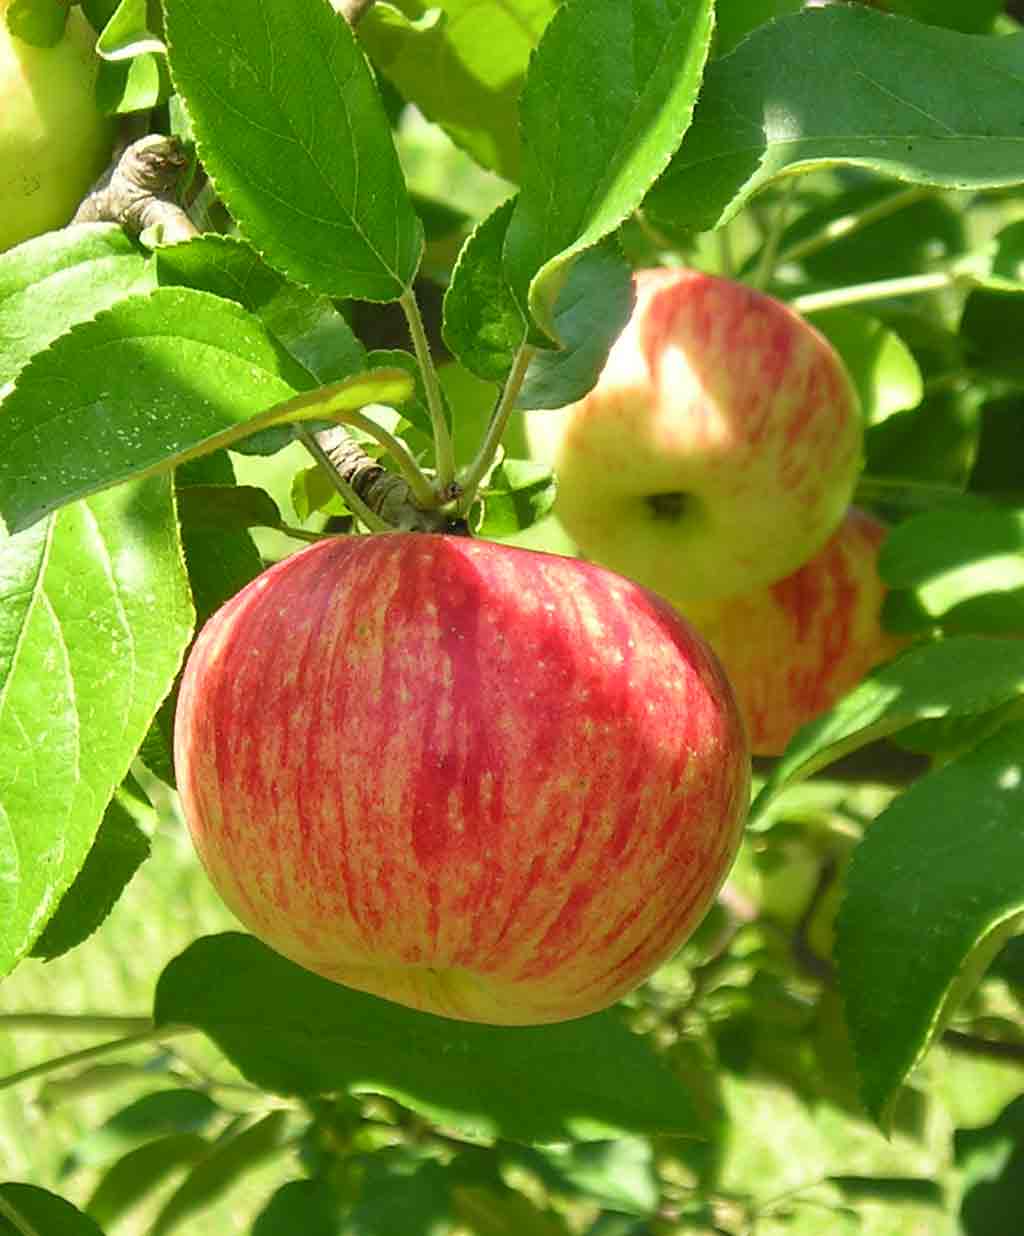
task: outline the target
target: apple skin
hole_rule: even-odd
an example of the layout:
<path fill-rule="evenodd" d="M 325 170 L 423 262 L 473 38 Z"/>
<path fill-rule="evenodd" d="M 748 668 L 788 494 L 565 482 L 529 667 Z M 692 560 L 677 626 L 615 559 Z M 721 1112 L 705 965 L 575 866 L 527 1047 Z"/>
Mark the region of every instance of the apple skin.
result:
<path fill-rule="evenodd" d="M 10 0 L 0 0 L 0 252 L 28 238 L 67 224 L 85 193 L 107 163 L 114 139 L 114 123 L 96 110 L 94 87 L 99 63 L 94 53 L 96 35 L 78 7 L 70 10 L 63 38 L 54 47 L 38 48 L 12 36 L 5 21 Z"/>
<path fill-rule="evenodd" d="M 798 729 L 828 709 L 874 667 L 904 649 L 909 641 L 886 632 L 881 625 L 881 610 L 886 590 L 877 570 L 878 553 L 888 531 L 884 524 L 853 506 L 820 553 L 795 572 L 770 586 L 715 603 L 679 605 L 716 651 L 737 694 L 754 755 L 780 755 Z"/>
<path fill-rule="evenodd" d="M 731 689 L 707 644 L 661 598 L 591 563 L 456 536 L 394 533 L 326 540 L 279 562 L 245 588 L 206 623 L 187 662 L 176 711 L 175 763 L 184 812 L 201 860 L 224 901 L 253 933 L 284 956 L 332 980 L 429 1012 L 493 1024 L 537 1024 L 574 1018 L 605 1007 L 637 985 L 688 936 L 708 908 L 735 856 L 748 804 L 750 755 Z"/>
<path fill-rule="evenodd" d="M 654 269 L 635 272 L 636 305 L 630 320 L 613 347 L 596 386 L 585 398 L 562 410 L 533 412 L 526 418 L 531 454 L 553 466 L 559 484 L 554 513 L 585 556 L 656 590 L 682 600 L 709 600 L 749 591 L 787 575 L 818 551 L 838 524 L 850 500 L 861 462 L 863 430 L 857 395 L 840 359 L 822 335 L 780 302 L 733 281 L 685 269 Z"/>

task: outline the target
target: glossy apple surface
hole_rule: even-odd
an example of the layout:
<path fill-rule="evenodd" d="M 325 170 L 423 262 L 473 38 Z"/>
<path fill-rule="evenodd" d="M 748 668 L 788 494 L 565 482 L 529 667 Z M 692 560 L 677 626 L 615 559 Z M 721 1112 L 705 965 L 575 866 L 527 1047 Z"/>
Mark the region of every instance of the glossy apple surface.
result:
<path fill-rule="evenodd" d="M 783 577 L 816 553 L 836 528 L 851 497 L 861 460 L 862 426 L 856 393 L 838 356 L 824 337 L 780 302 L 737 283 L 688 269 L 637 271 L 635 312 L 613 347 L 597 385 L 584 399 L 563 410 L 534 412 L 526 418 L 532 454 L 553 465 L 559 484 L 555 513 L 585 556 L 675 598 L 704 601 L 748 591 Z"/>
<path fill-rule="evenodd" d="M 112 122 L 97 112 L 94 93 L 98 62 L 94 52 L 96 35 L 78 7 L 71 9 L 62 40 L 54 46 L 40 49 L 12 36 L 6 22 L 9 0 L 0 0 L 0 252 L 35 235 L 66 225 L 82 199 L 109 159 L 114 133 Z"/>
<path fill-rule="evenodd" d="M 535 1024 L 572 1018 L 603 1008 L 634 987 L 687 937 L 708 908 L 734 857 L 747 807 L 749 758 L 732 691 L 708 647 L 666 603 L 634 584 L 589 563 L 458 537 L 400 533 L 325 540 L 272 567 L 228 603 L 204 628 L 187 663 L 177 710 L 175 760 L 183 807 L 199 854 L 216 888 L 241 921 L 275 950 L 330 979 L 436 1014 L 499 1024 Z"/>
<path fill-rule="evenodd" d="M 906 647 L 906 641 L 886 632 L 881 625 L 881 610 L 886 590 L 877 570 L 878 553 L 888 531 L 882 523 L 858 508 L 850 508 L 838 530 L 810 562 L 774 585 L 717 603 L 681 607 L 717 652 L 733 684 L 749 733 L 752 751 L 759 755 L 779 755 L 799 728 L 829 708 L 875 666 Z"/>

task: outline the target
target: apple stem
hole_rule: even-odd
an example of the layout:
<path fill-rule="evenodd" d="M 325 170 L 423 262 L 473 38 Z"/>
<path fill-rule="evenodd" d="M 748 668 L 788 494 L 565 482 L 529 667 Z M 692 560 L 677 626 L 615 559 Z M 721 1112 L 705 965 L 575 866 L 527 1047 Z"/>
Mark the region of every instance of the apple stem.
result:
<path fill-rule="evenodd" d="M 419 305 L 411 289 L 407 289 L 398 300 L 408 324 L 416 358 L 419 364 L 434 438 L 436 474 L 436 497 L 429 505 L 442 504 L 457 496 L 453 491 L 456 470 L 453 444 L 445 416 L 442 396 L 436 368 L 433 362 Z"/>
<path fill-rule="evenodd" d="M 535 350 L 532 346 L 524 343 L 519 347 L 501 393 L 492 411 L 483 441 L 476 455 L 459 478 L 461 493 L 459 508 L 464 515 L 468 511 L 484 478 L 492 465 L 520 391 Z"/>
<path fill-rule="evenodd" d="M 101 1044 L 53 1058 L 0 1078 L 0 1091 L 34 1078 L 148 1042 L 160 1042 L 179 1035 L 195 1032 L 195 1028 L 187 1025 L 171 1025 L 155 1027 L 150 1022 L 146 1029 Z"/>
<path fill-rule="evenodd" d="M 966 276 L 952 271 L 946 271 L 884 280 L 798 296 L 788 302 L 793 311 L 803 314 L 854 304 L 895 297 L 917 295 L 948 289 L 969 281 Z"/>
<path fill-rule="evenodd" d="M 303 426 L 296 426 L 297 436 L 315 460 L 322 465 L 335 488 L 341 496 L 355 517 L 371 532 L 384 532 L 392 530 L 392 526 L 385 520 L 376 514 L 344 476 L 319 438 Z"/>

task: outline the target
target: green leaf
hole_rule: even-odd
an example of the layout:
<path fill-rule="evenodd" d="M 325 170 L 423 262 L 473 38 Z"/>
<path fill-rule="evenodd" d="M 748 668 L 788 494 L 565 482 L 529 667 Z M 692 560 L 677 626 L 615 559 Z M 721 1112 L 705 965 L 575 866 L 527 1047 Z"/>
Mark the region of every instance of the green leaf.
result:
<path fill-rule="evenodd" d="M 999 291 L 983 288 L 972 291 L 966 300 L 960 326 L 960 331 L 969 365 L 990 377 L 999 377 L 1018 386 L 1024 385 L 1024 358 L 1021 354 L 1020 343 L 1021 333 L 1024 329 L 1024 285 L 1021 291 Z"/>
<path fill-rule="evenodd" d="M 877 424 L 897 412 L 915 408 L 923 398 L 924 386 L 920 370 L 911 351 L 898 335 L 877 318 L 853 309 L 840 308 L 808 315 L 808 321 L 825 335 L 839 354 L 857 390 L 866 424 Z"/>
<path fill-rule="evenodd" d="M 94 1166 L 107 1163 L 143 1143 L 171 1134 L 196 1134 L 206 1129 L 222 1110 L 205 1092 L 184 1088 L 157 1091 L 134 1101 L 117 1112 L 96 1129 L 87 1131 L 78 1141 L 64 1168 L 65 1172 L 84 1166 Z"/>
<path fill-rule="evenodd" d="M 84 863 L 114 789 L 121 782 L 179 666 L 193 624 L 168 478 L 123 486 L 74 506 L 16 536 L 0 536 L 0 751 L 0 938 L 0 973 L 6 973 L 29 950 Z"/>
<path fill-rule="evenodd" d="M 255 486 L 227 485 L 187 485 L 179 489 L 178 501 L 179 517 L 184 527 L 193 530 L 213 530 L 236 531 L 256 527 L 280 528 L 282 517 L 275 501 L 265 490 Z"/>
<path fill-rule="evenodd" d="M 1024 1168 L 1024 1098 L 1016 1098 L 1005 1108 L 994 1122 L 981 1128 L 960 1128 L 955 1133 L 956 1160 L 962 1171 L 965 1183 L 959 1217 L 964 1236 L 1002 1236 L 1012 1231 L 1019 1217 L 1020 1199 L 1020 1182 Z"/>
<path fill-rule="evenodd" d="M 359 38 L 374 63 L 404 96 L 483 166 L 516 183 L 520 173 L 518 102 L 530 54 L 557 7 L 555 0 L 443 0 L 435 5 L 423 0 L 404 0 L 400 7 L 378 1 L 359 23 Z"/>
<path fill-rule="evenodd" d="M 300 419 L 330 420 L 335 412 L 361 407 L 370 401 L 400 402 L 412 385 L 407 375 L 393 371 L 358 375 L 298 399 L 289 398 L 314 384 L 311 376 L 280 347 L 258 320 L 233 303 L 205 293 L 179 288 L 159 288 L 147 296 L 124 299 L 94 319 L 77 325 L 22 369 L 0 417 L 0 513 L 12 529 L 24 528 L 59 505 L 133 477 L 164 471 L 190 458 L 231 444 L 259 429 Z"/>
<path fill-rule="evenodd" d="M 778 792 L 848 753 L 927 718 L 979 714 L 1024 694 L 1024 642 L 961 636 L 913 648 L 878 669 L 823 716 L 800 730 L 772 771 L 751 807 L 750 823 L 756 822 Z"/>
<path fill-rule="evenodd" d="M 526 338 L 526 320 L 504 276 L 502 265 L 502 252 L 516 199 L 509 199 L 478 225 L 463 247 L 451 277 L 443 302 L 443 332 L 445 345 L 467 370 L 486 381 L 503 382 Z"/>
<path fill-rule="evenodd" d="M 99 65 L 96 90 L 97 105 L 104 115 L 121 115 L 144 111 L 168 102 L 173 92 L 165 57 L 154 53 L 142 53 L 129 59 L 102 60 Z"/>
<path fill-rule="evenodd" d="M 147 0 L 122 0 L 102 30 L 96 44 L 96 53 L 107 61 L 119 61 L 133 58 L 146 53 L 164 53 L 164 44 L 149 28 Z"/>
<path fill-rule="evenodd" d="M 1 16 L 12 36 L 35 47 L 48 48 L 56 45 L 63 39 L 68 13 L 66 6 L 54 4 L 48 0 L 11 0 L 6 13 Z"/>
<path fill-rule="evenodd" d="M 985 630 L 1012 634 L 1024 629 L 1024 508 L 935 510 L 911 518 L 892 530 L 879 556 L 879 569 L 886 583 L 894 589 L 913 589 L 914 604 L 930 619 L 964 627 L 980 614 L 988 616 Z"/>
<path fill-rule="evenodd" d="M 516 402 L 518 410 L 557 409 L 583 398 L 596 384 L 612 346 L 629 319 L 635 300 L 631 269 L 622 257 L 614 237 L 579 255 L 571 266 L 554 308 L 554 326 L 563 347 L 556 351 L 546 350 L 535 352 Z"/>
<path fill-rule="evenodd" d="M 250 1236 L 294 1236 L 297 1232 L 305 1236 L 338 1236 L 343 1230 L 344 1204 L 325 1179 L 315 1179 L 289 1182 L 276 1191 L 265 1208 L 256 1219 Z"/>
<path fill-rule="evenodd" d="M 606 1208 L 634 1215 L 650 1217 L 656 1213 L 661 1197 L 651 1143 L 645 1139 L 624 1137 L 611 1141 L 602 1141 L 535 1150 L 514 1151 L 508 1157 L 514 1164 L 521 1164 L 539 1176 L 548 1190 L 568 1196 L 585 1198 Z"/>
<path fill-rule="evenodd" d="M 942 1207 L 945 1200 L 945 1190 L 939 1182 L 928 1178 L 895 1176 L 832 1175 L 827 1178 L 829 1183 L 835 1186 L 848 1198 L 855 1201 L 899 1203 L 903 1202 L 924 1203 Z"/>
<path fill-rule="evenodd" d="M 88 938 L 108 916 L 133 875 L 150 854 L 150 842 L 125 807 L 115 798 L 108 805 L 93 843 L 81 869 L 31 950 L 32 957 L 50 960 L 67 952 Z"/>
<path fill-rule="evenodd" d="M 367 368 L 365 349 L 327 296 L 319 295 L 292 283 L 266 265 L 250 246 L 236 238 L 206 233 L 179 244 L 163 247 L 156 252 L 157 277 L 161 286 L 184 286 L 233 300 L 257 316 L 293 357 L 321 383 L 335 382 Z"/>
<path fill-rule="evenodd" d="M 531 63 L 520 105 L 524 148 L 522 182 L 505 243 L 505 273 L 522 307 L 527 304 L 542 332 L 555 338 L 554 306 L 572 258 L 613 232 L 640 204 L 652 183 L 663 171 L 689 124 L 711 38 L 713 11 L 711 0 L 566 0 L 548 25 Z"/>
<path fill-rule="evenodd" d="M 556 493 L 555 479 L 547 465 L 530 460 L 506 459 L 494 471 L 488 481 L 484 499 L 484 517 L 477 534 L 488 539 L 498 539 L 512 535 L 529 527 L 549 513 L 553 506 Z"/>
<path fill-rule="evenodd" d="M 95 1221 L 82 1213 L 66 1200 L 44 1189 L 21 1183 L 0 1183 L 0 1236 L 24 1236 L 35 1233 L 65 1236 L 104 1236 Z"/>
<path fill-rule="evenodd" d="M 835 952 L 848 1023 L 868 1110 L 879 1120 L 939 1026 L 941 1011 L 975 974 L 961 973 L 979 946 L 1003 942 L 997 933 L 1024 909 L 1024 722 L 1009 723 L 981 745 L 915 783 L 877 818 L 854 853 L 837 922 Z"/>
<path fill-rule="evenodd" d="M 196 1164 L 209 1152 L 209 1143 L 195 1132 L 160 1137 L 124 1154 L 100 1178 L 86 1205 L 86 1210 L 99 1224 L 110 1225 L 152 1193 L 173 1173 Z"/>
<path fill-rule="evenodd" d="M 713 51 L 716 56 L 724 56 L 730 52 L 757 27 L 775 18 L 797 12 L 804 7 L 804 0 L 717 0 L 715 15 L 715 36 Z"/>
<path fill-rule="evenodd" d="M 122 298 L 150 290 L 155 284 L 154 266 L 120 228 L 111 224 L 83 224 L 44 234 L 0 255 L 0 387 L 12 380 L 33 354 L 43 350 L 74 324 L 92 317 Z"/>
<path fill-rule="evenodd" d="M 256 1167 L 266 1158 L 278 1152 L 284 1144 L 288 1120 L 287 1112 L 278 1110 L 272 1112 L 238 1132 L 227 1135 L 213 1145 L 205 1156 L 194 1165 L 186 1178 L 165 1203 L 149 1231 L 149 1236 L 166 1236 L 199 1211 L 203 1210 L 231 1189 L 242 1176 Z"/>
<path fill-rule="evenodd" d="M 193 0 L 165 0 L 164 8 L 172 77 L 188 107 L 202 163 L 242 232 L 269 263 L 295 281 L 327 295 L 380 301 L 396 299 L 411 287 L 423 249 L 422 228 L 414 212 L 393 145 L 389 123 L 365 59 L 344 19 L 322 0 L 227 0 L 212 6 Z"/>
<path fill-rule="evenodd" d="M 993 18 L 1005 8 L 1002 0 L 973 0 L 968 4 L 950 4 L 948 0 L 885 0 L 884 7 L 889 12 L 907 16 L 921 22 L 947 27 L 967 33 L 987 33 L 991 29 Z"/>
<path fill-rule="evenodd" d="M 810 10 L 758 28 L 733 54 L 709 65 L 694 121 L 670 167 L 649 196 L 644 208 L 657 220 L 703 232 L 727 222 L 755 192 L 780 175 L 830 164 L 852 164 L 905 181 L 956 188 L 1010 185 L 1024 180 L 1024 157 L 1017 118 L 994 81 L 1016 82 L 1024 72 L 1024 34 L 993 38 L 965 35 L 879 14 L 861 6 L 842 5 Z"/>
<path fill-rule="evenodd" d="M 201 626 L 212 613 L 263 570 L 263 562 L 250 534 L 236 526 L 192 527 L 183 517 L 182 536 L 184 554 L 197 615 L 197 625 Z M 180 516 L 192 503 L 191 495 L 197 490 L 201 493 L 214 489 L 229 505 L 232 500 L 223 492 L 234 485 L 234 467 L 227 452 L 219 451 L 188 462 L 176 470 L 176 486 Z M 264 499 L 256 499 L 268 516 Z M 265 500 L 274 504 L 267 494 Z"/>
<path fill-rule="evenodd" d="M 433 1120 L 475 1136 L 505 1136 L 518 1140 L 596 1139 L 628 1132 L 663 1132 L 693 1136 L 698 1126 L 688 1093 L 657 1060 L 646 1043 L 630 1033 L 612 1011 L 546 1027 L 510 1029 L 453 1021 L 415 1011 L 326 981 L 279 957 L 251 936 L 228 933 L 198 940 L 168 966 L 158 982 L 154 1015 L 158 1024 L 185 1023 L 205 1031 L 252 1082 L 271 1090 L 305 1096 L 341 1091 L 384 1094 Z"/>

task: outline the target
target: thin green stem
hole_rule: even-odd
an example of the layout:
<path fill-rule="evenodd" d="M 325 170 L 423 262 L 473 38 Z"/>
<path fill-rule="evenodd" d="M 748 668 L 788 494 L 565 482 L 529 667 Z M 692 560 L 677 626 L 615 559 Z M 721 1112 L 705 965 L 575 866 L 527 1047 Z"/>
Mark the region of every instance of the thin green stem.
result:
<path fill-rule="evenodd" d="M 715 234 L 717 243 L 719 272 L 724 278 L 734 278 L 736 271 L 735 262 L 731 239 L 731 235 L 728 225 L 718 228 Z"/>
<path fill-rule="evenodd" d="M 894 297 L 918 295 L 949 289 L 960 281 L 960 277 L 952 272 L 939 272 L 913 276 L 901 277 L 807 294 L 793 298 L 789 303 L 791 308 L 800 313 L 806 313 Z"/>
<path fill-rule="evenodd" d="M 778 253 L 778 265 L 799 261 L 820 251 L 833 243 L 934 194 L 935 189 L 925 186 L 916 186 L 893 194 L 865 209 L 832 220 L 820 230 L 789 246 Z"/>
<path fill-rule="evenodd" d="M 47 1060 L 18 1072 L 0 1078 L 0 1090 L 9 1088 L 36 1077 L 43 1076 L 62 1069 L 149 1042 L 156 1042 L 185 1033 L 194 1033 L 194 1027 L 169 1025 L 157 1028 L 150 1024 L 148 1029 L 69 1054 Z"/>
<path fill-rule="evenodd" d="M 53 1033 L 131 1033 L 152 1027 L 151 1018 L 131 1016 L 46 1013 L 16 1013 L 0 1014 L 0 1029 L 13 1030 L 37 1030 Z"/>
<path fill-rule="evenodd" d="M 294 539 L 309 543 L 316 543 L 330 535 L 324 533 L 311 531 L 286 524 L 272 525 L 274 530 Z"/>
<path fill-rule="evenodd" d="M 354 412 L 346 415 L 346 423 L 375 438 L 393 457 L 416 503 L 424 509 L 431 509 L 438 504 L 434 489 L 404 442 L 381 426 L 363 412 Z"/>
<path fill-rule="evenodd" d="M 359 521 L 371 532 L 388 532 L 392 530 L 389 524 L 378 516 L 364 501 L 350 484 L 342 478 L 333 464 L 328 454 L 320 444 L 315 435 L 304 426 L 296 426 L 296 435 L 311 455 L 325 470 L 333 486 Z"/>
<path fill-rule="evenodd" d="M 792 200 L 796 187 L 796 177 L 792 177 L 772 216 L 771 224 L 761 251 L 756 271 L 751 283 L 756 289 L 762 289 L 767 286 L 775 269 L 778 252 Z"/>
<path fill-rule="evenodd" d="M 443 400 L 436 369 L 431 355 L 420 309 L 412 290 L 408 288 L 399 299 L 408 324 L 415 354 L 420 367 L 434 439 L 437 488 L 442 502 L 448 500 L 455 477 L 456 468 L 453 443 L 444 414 Z M 436 500 L 429 505 L 437 505 Z"/>
<path fill-rule="evenodd" d="M 476 455 L 459 478 L 461 493 L 459 508 L 462 515 L 467 513 L 483 480 L 492 464 L 500 444 L 535 350 L 532 346 L 524 343 L 518 350 L 501 394 L 492 412 L 483 441 Z"/>
<path fill-rule="evenodd" d="M 0 1218 L 6 1219 L 20 1236 L 43 1236 L 40 1232 L 9 1202 L 0 1193 Z"/>

